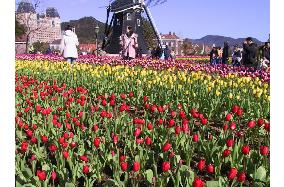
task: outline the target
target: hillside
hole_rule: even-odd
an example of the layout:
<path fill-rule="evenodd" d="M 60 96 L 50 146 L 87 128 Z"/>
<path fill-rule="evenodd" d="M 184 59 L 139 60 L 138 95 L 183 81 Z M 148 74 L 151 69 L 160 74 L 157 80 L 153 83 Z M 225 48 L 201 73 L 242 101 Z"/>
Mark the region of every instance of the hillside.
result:
<path fill-rule="evenodd" d="M 199 39 L 192 39 L 192 42 L 196 44 L 202 44 L 211 45 L 215 44 L 217 46 L 223 46 L 224 42 L 227 41 L 228 41 L 230 46 L 232 46 L 236 44 L 241 45 L 245 39 L 246 38 L 239 38 L 235 39 L 230 37 L 221 36 L 217 35 L 208 35 Z M 259 45 L 260 45 L 264 42 L 262 42 L 255 38 L 253 38 L 254 42 L 255 42 Z"/>
<path fill-rule="evenodd" d="M 71 20 L 68 22 L 62 22 L 61 27 L 62 25 L 62 29 L 63 29 L 69 24 L 73 26 L 75 26 L 77 36 L 78 36 L 80 44 L 81 43 L 94 43 L 95 41 L 95 33 L 94 29 L 97 24 L 98 24 L 99 28 L 100 28 L 98 36 L 100 42 L 102 41 L 104 36 L 105 24 L 99 21 L 92 17 L 84 17 L 78 20 Z"/>

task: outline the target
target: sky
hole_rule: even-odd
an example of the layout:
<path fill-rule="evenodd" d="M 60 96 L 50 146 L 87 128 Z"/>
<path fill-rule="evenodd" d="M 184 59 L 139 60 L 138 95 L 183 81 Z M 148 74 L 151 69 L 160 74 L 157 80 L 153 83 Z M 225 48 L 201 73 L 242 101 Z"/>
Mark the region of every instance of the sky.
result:
<path fill-rule="evenodd" d="M 242 38 L 250 36 L 254 37 L 262 41 L 266 41 L 268 39 L 270 31 L 270 0 L 190 0 L 167 0 L 167 2 L 161 5 L 149 7 L 159 32 L 162 33 L 174 32 L 182 38 L 186 38 L 197 39 L 207 35 L 221 35 L 236 38 Z M 43 11 L 47 7 L 54 7 L 58 9 L 62 21 L 76 20 L 85 16 L 92 16 L 105 23 L 106 17 L 106 10 L 105 6 L 108 5 L 109 0 L 42 0 L 42 2 L 39 11 Z M 17 4 L 20 0 L 16 0 Z"/>

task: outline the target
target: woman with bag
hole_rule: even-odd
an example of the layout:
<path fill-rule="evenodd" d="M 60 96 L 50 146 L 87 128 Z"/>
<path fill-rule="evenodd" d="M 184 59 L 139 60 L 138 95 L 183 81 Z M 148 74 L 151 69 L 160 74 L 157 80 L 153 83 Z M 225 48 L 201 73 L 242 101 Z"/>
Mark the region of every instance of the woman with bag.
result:
<path fill-rule="evenodd" d="M 72 30 L 72 28 L 69 24 L 65 29 L 65 31 L 63 35 L 63 37 L 61 41 L 61 45 L 60 50 L 61 48 L 61 53 L 66 60 L 72 65 L 78 57 L 78 54 L 77 47 L 79 44 L 77 36 Z"/>
<path fill-rule="evenodd" d="M 138 35 L 133 32 L 133 29 L 130 25 L 127 29 L 127 33 L 120 36 L 120 43 L 122 50 L 122 56 L 124 60 L 131 60 L 135 58 L 136 56 L 136 51 L 138 48 L 138 43 L 137 41 Z"/>

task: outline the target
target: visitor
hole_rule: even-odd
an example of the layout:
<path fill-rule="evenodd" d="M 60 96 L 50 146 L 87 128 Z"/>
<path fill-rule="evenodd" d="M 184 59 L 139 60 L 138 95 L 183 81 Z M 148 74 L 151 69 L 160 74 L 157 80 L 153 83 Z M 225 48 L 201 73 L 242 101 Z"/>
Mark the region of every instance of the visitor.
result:
<path fill-rule="evenodd" d="M 218 52 L 216 47 L 214 45 L 210 53 L 210 63 L 213 64 L 213 58 L 214 56 L 214 61 L 215 59 L 214 63 L 217 63 L 216 59 L 217 61 Z"/>
<path fill-rule="evenodd" d="M 147 51 L 146 59 L 147 57 L 147 59 L 151 59 L 152 57 L 152 48 L 150 46 Z"/>
<path fill-rule="evenodd" d="M 72 27 L 69 25 L 65 28 L 65 33 L 64 31 L 63 36 L 61 42 L 60 52 L 67 61 L 68 62 L 72 65 L 76 60 L 78 58 L 78 54 L 77 47 L 79 44 L 79 42 L 76 34 L 72 31 Z"/>
<path fill-rule="evenodd" d="M 232 56 L 232 61 L 233 67 L 238 66 L 238 67 L 241 66 L 242 54 L 242 53 L 238 45 L 236 45 L 235 44 L 234 49 Z"/>
<path fill-rule="evenodd" d="M 166 44 L 164 51 L 164 56 L 165 60 L 169 60 L 171 52 L 171 51 L 167 45 Z"/>
<path fill-rule="evenodd" d="M 48 55 L 52 54 L 52 51 L 50 47 L 49 46 L 45 53 Z"/>
<path fill-rule="evenodd" d="M 155 50 L 154 57 L 156 59 L 160 59 L 162 56 L 162 50 L 160 46 L 159 47 L 159 44 Z"/>
<path fill-rule="evenodd" d="M 260 69 L 265 68 L 265 69 L 268 68 L 268 67 L 270 63 L 270 42 L 265 42 L 265 46 L 264 44 L 261 48 L 260 46 L 260 55 L 261 59 L 260 60 L 259 67 Z"/>
<path fill-rule="evenodd" d="M 224 64 L 228 64 L 229 56 L 229 47 L 228 42 L 224 42 L 224 44 L 222 56 L 222 63 Z"/>
<path fill-rule="evenodd" d="M 176 59 L 176 55 L 174 50 L 171 50 L 170 57 L 173 61 L 174 60 Z"/>
<path fill-rule="evenodd" d="M 217 64 L 222 64 L 222 57 L 223 51 L 221 47 L 219 47 L 221 46 L 217 47 L 217 54 L 218 52 L 217 60 Z"/>
<path fill-rule="evenodd" d="M 248 37 L 243 43 L 243 52 L 242 56 L 243 60 L 243 65 L 249 67 L 255 67 L 257 60 L 257 44 L 253 42 L 252 38 L 250 37 Z"/>
<path fill-rule="evenodd" d="M 122 58 L 125 60 L 131 60 L 135 58 L 136 56 L 136 51 L 138 48 L 138 43 L 137 41 L 138 35 L 134 33 L 133 29 L 130 25 L 129 27 L 128 25 L 126 34 L 121 35 L 120 38 L 121 52 Z"/>

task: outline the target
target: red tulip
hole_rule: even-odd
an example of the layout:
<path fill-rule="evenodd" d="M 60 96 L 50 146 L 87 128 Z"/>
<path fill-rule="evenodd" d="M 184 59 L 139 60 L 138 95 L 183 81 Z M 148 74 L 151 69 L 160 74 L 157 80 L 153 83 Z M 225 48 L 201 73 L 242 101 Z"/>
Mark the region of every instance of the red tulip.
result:
<path fill-rule="evenodd" d="M 76 142 L 71 142 L 70 145 L 71 148 L 75 148 L 76 146 Z"/>
<path fill-rule="evenodd" d="M 139 170 L 140 168 L 140 163 L 139 162 L 135 162 L 134 161 L 132 170 L 135 172 Z"/>
<path fill-rule="evenodd" d="M 88 174 L 89 172 L 89 166 L 85 165 L 84 167 L 83 165 L 83 172 L 84 174 Z"/>
<path fill-rule="evenodd" d="M 32 136 L 31 141 L 32 143 L 36 144 L 37 142 L 37 138 L 33 137 Z"/>
<path fill-rule="evenodd" d="M 228 128 L 228 125 L 226 124 L 224 124 L 223 129 L 225 132 Z"/>
<path fill-rule="evenodd" d="M 225 149 L 223 153 L 223 157 L 227 157 L 231 154 L 231 150 L 227 149 Z"/>
<path fill-rule="evenodd" d="M 138 144 L 142 144 L 144 141 L 144 139 L 142 138 L 136 138 L 136 143 Z"/>
<path fill-rule="evenodd" d="M 33 135 L 33 131 L 29 130 L 27 130 L 26 133 L 29 137 L 32 137 Z"/>
<path fill-rule="evenodd" d="M 147 100 L 148 102 L 148 97 L 146 96 L 144 96 L 143 98 L 144 104 Z"/>
<path fill-rule="evenodd" d="M 134 136 L 137 137 L 141 134 L 141 129 L 140 128 L 136 128 L 134 132 Z"/>
<path fill-rule="evenodd" d="M 226 142 L 227 147 L 232 147 L 234 144 L 234 140 L 232 139 L 228 139 Z"/>
<path fill-rule="evenodd" d="M 152 141 L 150 137 L 147 136 L 145 139 L 145 144 L 147 145 L 151 145 Z"/>
<path fill-rule="evenodd" d="M 171 144 L 167 142 L 168 143 L 165 143 L 162 149 L 165 153 L 167 151 L 171 148 Z"/>
<path fill-rule="evenodd" d="M 237 116 L 241 117 L 243 115 L 243 111 L 240 107 L 237 112 Z"/>
<path fill-rule="evenodd" d="M 23 143 L 22 141 L 21 147 L 21 151 L 26 152 L 28 148 L 28 143 L 24 141 Z"/>
<path fill-rule="evenodd" d="M 260 148 L 260 154 L 264 156 L 268 155 L 269 151 L 269 147 L 267 146 L 265 146 L 261 145 Z"/>
<path fill-rule="evenodd" d="M 126 171 L 128 168 L 128 163 L 126 162 L 121 162 L 120 164 L 122 171 Z"/>
<path fill-rule="evenodd" d="M 163 172 L 167 172 L 170 168 L 171 166 L 170 167 L 170 162 L 163 162 L 162 165 L 162 170 Z"/>
<path fill-rule="evenodd" d="M 204 183 L 200 178 L 196 177 L 193 182 L 192 185 L 192 187 L 204 187 Z"/>
<path fill-rule="evenodd" d="M 266 123 L 264 129 L 268 132 L 270 132 L 270 124 L 268 123 Z"/>
<path fill-rule="evenodd" d="M 94 139 L 94 145 L 97 149 L 99 147 L 100 143 L 100 138 L 98 137 Z"/>
<path fill-rule="evenodd" d="M 134 93 L 132 92 L 130 92 L 129 95 L 129 97 L 134 97 Z"/>
<path fill-rule="evenodd" d="M 176 126 L 175 131 L 176 136 L 177 135 L 180 134 L 181 130 L 181 127 L 180 126 Z"/>
<path fill-rule="evenodd" d="M 57 150 L 57 146 L 55 144 L 51 144 L 49 147 L 49 149 L 51 152 L 55 152 Z"/>
<path fill-rule="evenodd" d="M 252 120 L 250 121 L 249 121 L 247 125 L 249 128 L 253 128 L 256 124 L 256 122 Z"/>
<path fill-rule="evenodd" d="M 121 155 L 119 158 L 120 162 L 124 162 L 126 158 L 126 156 L 125 155 Z"/>
<path fill-rule="evenodd" d="M 46 180 L 46 172 L 44 171 L 37 170 L 37 178 L 38 176 L 39 180 L 44 181 Z"/>
<path fill-rule="evenodd" d="M 172 150 L 169 155 L 169 158 L 173 158 L 175 154 L 174 153 Z"/>
<path fill-rule="evenodd" d="M 234 130 L 236 129 L 236 123 L 235 122 L 231 122 L 230 127 L 233 131 Z"/>
<path fill-rule="evenodd" d="M 250 147 L 248 145 L 244 145 L 242 148 L 242 153 L 245 155 L 249 154 L 250 151 Z"/>
<path fill-rule="evenodd" d="M 199 141 L 199 137 L 198 134 L 194 134 L 192 140 L 193 138 L 193 142 L 198 142 Z"/>
<path fill-rule="evenodd" d="M 153 129 L 153 125 L 150 123 L 148 123 L 147 128 L 148 130 L 152 130 Z"/>
<path fill-rule="evenodd" d="M 215 169 L 214 170 L 214 165 L 210 164 L 207 166 L 207 172 L 210 173 L 214 173 Z"/>
<path fill-rule="evenodd" d="M 201 124 L 204 125 L 206 125 L 208 122 L 209 121 L 205 118 L 201 120 Z"/>
<path fill-rule="evenodd" d="M 230 113 L 228 113 L 225 118 L 226 121 L 230 121 L 232 118 L 232 114 Z"/>
<path fill-rule="evenodd" d="M 241 182 L 245 182 L 246 178 L 246 176 L 245 172 L 241 172 L 238 177 L 238 179 L 237 177 L 238 182 L 243 183 Z"/>
<path fill-rule="evenodd" d="M 88 157 L 84 155 L 83 155 L 79 157 L 81 158 L 80 159 L 85 162 L 88 162 Z"/>
<path fill-rule="evenodd" d="M 206 163 L 207 162 L 203 159 L 199 161 L 197 165 L 198 168 L 201 172 L 205 167 Z"/>
<path fill-rule="evenodd" d="M 118 143 L 118 139 L 119 139 L 117 135 L 115 135 L 112 137 L 114 144 L 117 144 Z"/>
<path fill-rule="evenodd" d="M 231 110 L 233 113 L 237 113 L 237 112 L 239 108 L 237 105 L 235 105 L 231 108 L 233 109 Z"/>
<path fill-rule="evenodd" d="M 51 178 L 53 181 L 57 178 L 57 174 L 54 170 L 51 174 Z"/>
<path fill-rule="evenodd" d="M 231 168 L 228 174 L 228 178 L 229 180 L 233 180 L 237 175 L 237 171 L 238 172 L 236 168 Z"/>
<path fill-rule="evenodd" d="M 175 121 L 172 119 L 170 119 L 168 127 L 173 127 L 175 125 Z"/>
<path fill-rule="evenodd" d="M 260 128 L 262 125 L 264 125 L 265 121 L 264 123 L 264 119 L 258 119 L 258 122 L 257 123 Z"/>

